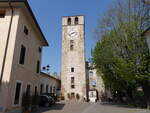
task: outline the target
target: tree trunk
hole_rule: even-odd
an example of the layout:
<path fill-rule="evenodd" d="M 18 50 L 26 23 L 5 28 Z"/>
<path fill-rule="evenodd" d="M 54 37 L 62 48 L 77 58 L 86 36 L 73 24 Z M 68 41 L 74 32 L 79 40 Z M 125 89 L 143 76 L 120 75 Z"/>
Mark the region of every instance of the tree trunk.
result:
<path fill-rule="evenodd" d="M 128 87 L 127 90 L 126 90 L 129 102 L 130 103 L 132 103 L 132 105 L 135 101 L 133 97 L 133 91 L 131 90 L 134 90 L 130 87 Z"/>
<path fill-rule="evenodd" d="M 143 81 L 142 86 L 145 98 L 145 100 L 147 104 L 147 108 L 150 109 L 150 86 L 148 81 Z"/>
<path fill-rule="evenodd" d="M 119 103 L 123 103 L 123 98 L 122 100 L 123 95 L 122 97 L 122 91 L 118 90 L 117 92 L 118 92 Z"/>

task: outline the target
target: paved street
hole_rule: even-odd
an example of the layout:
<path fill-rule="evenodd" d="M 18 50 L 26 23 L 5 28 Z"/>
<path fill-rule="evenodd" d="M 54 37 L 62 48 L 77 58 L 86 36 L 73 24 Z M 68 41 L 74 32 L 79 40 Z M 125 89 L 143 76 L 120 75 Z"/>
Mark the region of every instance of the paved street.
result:
<path fill-rule="evenodd" d="M 96 103 L 83 103 L 67 102 L 60 102 L 62 103 L 57 103 L 57 104 L 49 108 L 49 109 L 42 108 L 36 113 L 150 113 L 150 111 L 142 109 L 129 108 L 129 107 L 117 105 L 104 104 Z"/>

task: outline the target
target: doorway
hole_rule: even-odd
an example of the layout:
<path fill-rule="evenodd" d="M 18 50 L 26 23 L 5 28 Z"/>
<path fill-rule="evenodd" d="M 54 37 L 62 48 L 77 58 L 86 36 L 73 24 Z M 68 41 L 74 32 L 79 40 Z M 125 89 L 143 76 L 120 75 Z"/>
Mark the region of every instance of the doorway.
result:
<path fill-rule="evenodd" d="M 71 93 L 71 100 L 75 100 L 75 93 Z"/>

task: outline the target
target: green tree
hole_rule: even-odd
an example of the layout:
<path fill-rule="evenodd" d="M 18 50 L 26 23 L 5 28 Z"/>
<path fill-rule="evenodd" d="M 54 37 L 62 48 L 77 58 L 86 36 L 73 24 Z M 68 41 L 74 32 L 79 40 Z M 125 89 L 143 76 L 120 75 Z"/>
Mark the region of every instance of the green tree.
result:
<path fill-rule="evenodd" d="M 54 72 L 52 75 L 55 77 L 57 77 L 57 72 Z"/>
<path fill-rule="evenodd" d="M 149 21 L 149 6 L 145 5 L 141 0 L 119 0 L 118 2 L 117 0 L 115 7 L 111 8 L 110 9 L 106 14 L 102 20 L 100 20 L 95 33 L 96 34 L 96 38 L 100 40 L 97 44 L 93 51 L 92 50 L 93 61 L 95 64 L 95 66 L 100 73 L 101 70 L 104 74 L 102 77 L 106 86 L 110 87 L 113 91 L 111 92 L 116 91 L 120 92 L 120 94 L 125 91 L 127 93 L 131 100 L 132 100 L 132 93 L 131 95 L 132 90 L 136 88 L 138 86 L 142 86 L 146 101 L 148 106 L 150 106 L 150 91 L 149 93 L 150 86 L 149 82 L 150 78 L 150 73 L 149 69 L 150 65 L 150 57 L 148 49 L 145 38 L 141 36 L 141 35 L 144 30 L 148 25 Z"/>

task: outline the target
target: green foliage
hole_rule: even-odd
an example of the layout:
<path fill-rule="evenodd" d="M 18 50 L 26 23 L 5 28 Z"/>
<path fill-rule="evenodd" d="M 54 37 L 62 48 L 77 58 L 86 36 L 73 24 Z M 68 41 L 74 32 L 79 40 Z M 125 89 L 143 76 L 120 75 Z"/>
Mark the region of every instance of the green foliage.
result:
<path fill-rule="evenodd" d="M 129 88 L 133 89 L 137 89 L 135 88 L 140 85 L 141 87 L 144 81 L 149 81 L 150 77 L 150 69 L 149 71 L 150 63 L 150 56 L 147 44 L 145 38 L 140 35 L 147 26 L 148 25 L 144 23 L 149 23 L 149 7 L 144 4 L 141 0 L 127 0 L 125 1 L 119 0 L 116 5 L 115 8 L 111 8 L 100 22 L 96 30 L 96 37 L 101 41 L 98 41 L 95 47 L 92 51 L 93 61 L 95 65 L 95 66 L 99 73 L 101 72 L 104 73 L 102 77 L 106 86 L 107 87 L 111 88 L 112 92 L 115 91 L 119 91 L 123 92 Z"/>
<path fill-rule="evenodd" d="M 57 77 L 57 72 L 54 72 L 52 75 L 55 77 Z"/>

